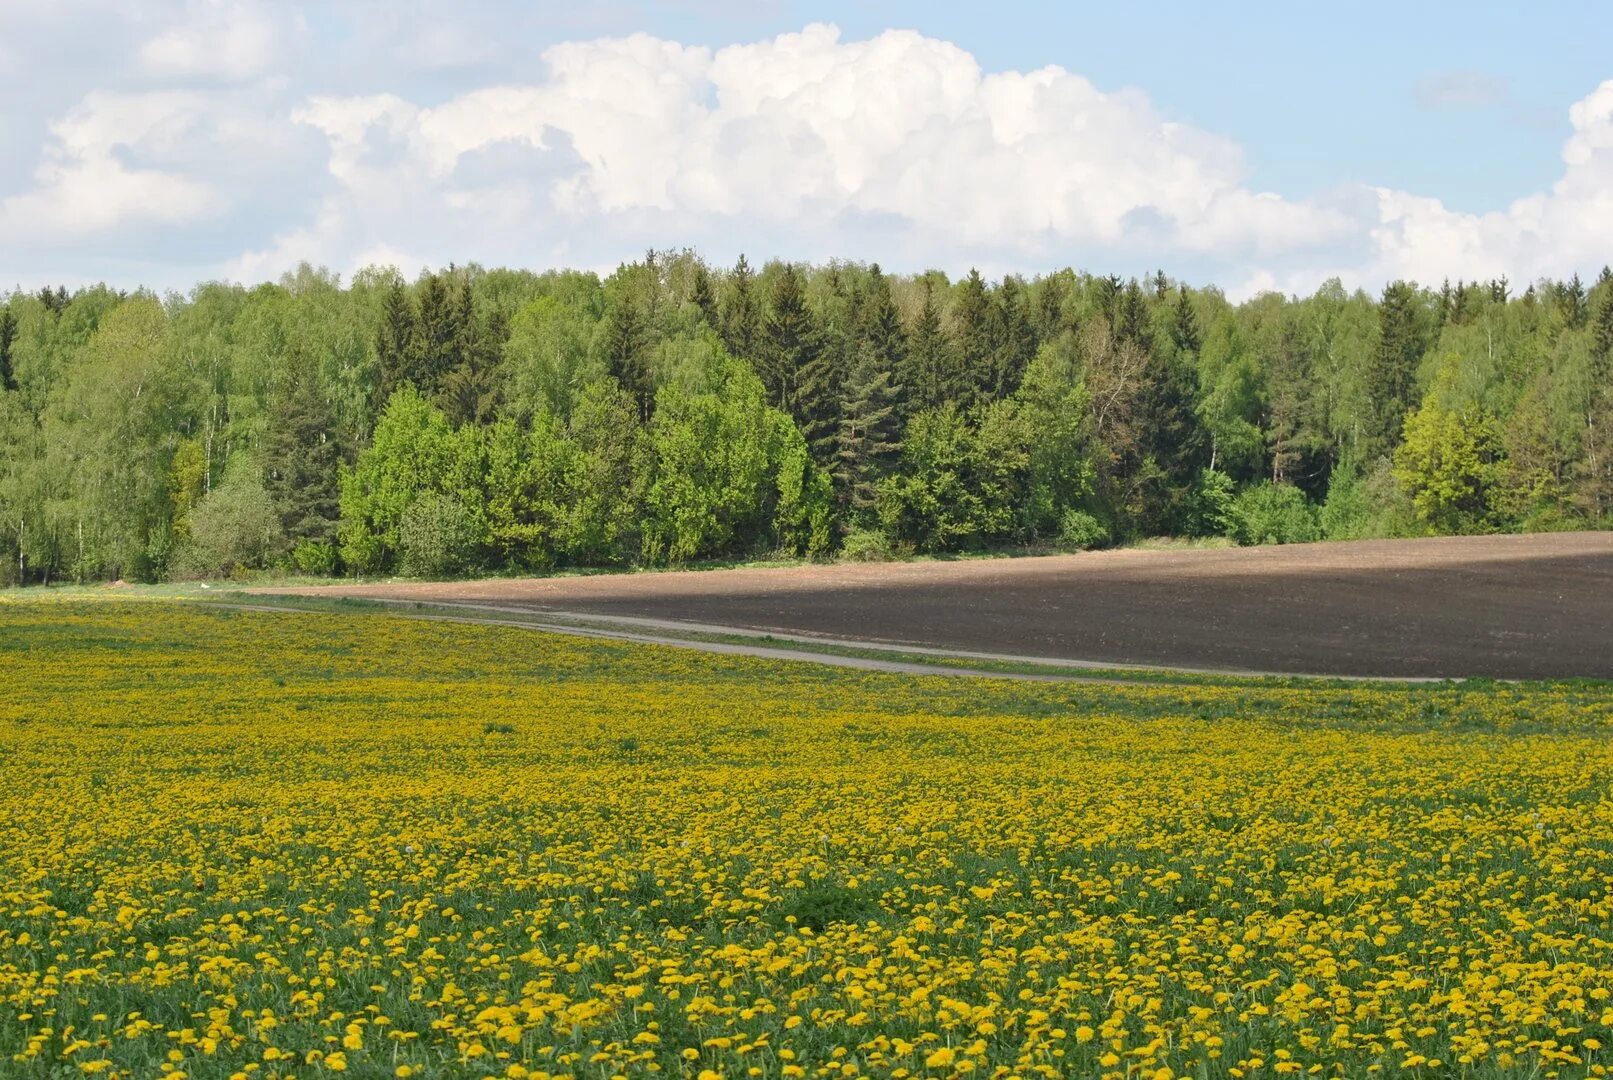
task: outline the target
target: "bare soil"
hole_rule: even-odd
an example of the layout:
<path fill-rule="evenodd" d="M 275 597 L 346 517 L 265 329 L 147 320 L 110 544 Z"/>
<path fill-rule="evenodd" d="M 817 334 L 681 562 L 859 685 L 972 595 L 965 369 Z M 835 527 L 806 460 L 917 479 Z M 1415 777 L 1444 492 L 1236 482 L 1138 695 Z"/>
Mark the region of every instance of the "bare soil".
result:
<path fill-rule="evenodd" d="M 1252 672 L 1392 677 L 1613 678 L 1613 532 L 1352 542 L 1220 550 L 1126 550 L 1045 557 L 812 566 L 431 583 L 383 583 L 259 591 L 497 604 L 536 611 L 664 619 L 761 631 L 1104 663 Z"/>

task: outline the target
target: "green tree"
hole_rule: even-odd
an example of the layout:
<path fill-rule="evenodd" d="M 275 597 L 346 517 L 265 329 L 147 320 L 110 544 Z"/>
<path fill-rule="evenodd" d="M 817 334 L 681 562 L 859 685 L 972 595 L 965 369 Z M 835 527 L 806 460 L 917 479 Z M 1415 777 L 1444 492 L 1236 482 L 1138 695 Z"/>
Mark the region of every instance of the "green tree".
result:
<path fill-rule="evenodd" d="M 16 376 L 13 349 L 18 329 L 18 321 L 8 306 L 0 312 L 0 392 L 14 392 L 20 388 Z"/>
<path fill-rule="evenodd" d="M 324 545 L 333 544 L 340 515 L 340 467 L 343 457 L 338 438 L 336 419 L 309 363 L 299 359 L 284 375 L 271 400 L 268 426 L 263 445 L 264 487 L 277 515 L 280 533 L 290 545 L 302 542 Z"/>
<path fill-rule="evenodd" d="M 1445 408 L 1431 397 L 1405 421 L 1405 438 L 1394 454 L 1394 474 L 1409 497 L 1421 521 L 1433 531 L 1445 534 L 1492 530 L 1496 524 L 1494 501 L 1504 476 L 1504 447 L 1495 418 L 1479 408 L 1460 413 Z"/>
<path fill-rule="evenodd" d="M 1372 410 L 1360 440 L 1360 452 L 1367 459 L 1390 452 L 1399 439 L 1406 412 L 1413 401 L 1416 375 L 1426 346 L 1417 291 L 1413 285 L 1402 280 L 1387 285 L 1379 306 L 1379 332 L 1368 380 L 1372 395 Z"/>
<path fill-rule="evenodd" d="M 900 446 L 897 438 L 898 422 L 895 405 L 900 395 L 885 360 L 870 341 L 858 349 L 845 391 L 837 435 L 833 475 L 843 526 L 863 525 L 874 506 L 877 482 L 892 469 Z"/>
<path fill-rule="evenodd" d="M 791 417 L 800 429 L 816 461 L 825 466 L 833 460 L 838 409 L 836 388 L 832 382 L 832 366 L 820 328 L 806 301 L 801 274 L 794 266 L 784 265 L 774 280 L 760 355 L 760 369 L 770 404 Z"/>

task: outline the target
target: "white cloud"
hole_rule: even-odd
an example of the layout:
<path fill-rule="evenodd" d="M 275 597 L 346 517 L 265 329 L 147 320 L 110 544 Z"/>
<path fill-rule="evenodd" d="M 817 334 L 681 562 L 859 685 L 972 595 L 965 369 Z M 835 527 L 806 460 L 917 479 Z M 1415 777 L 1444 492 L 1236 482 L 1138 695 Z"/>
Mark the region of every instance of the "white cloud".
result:
<path fill-rule="evenodd" d="M 1381 280 L 1402 276 L 1430 283 L 1445 277 L 1487 277 L 1505 274 L 1520 282 L 1542 276 L 1560 276 L 1601 265 L 1613 250 L 1613 80 L 1608 80 L 1568 110 L 1573 130 L 1563 149 L 1564 173 L 1549 191 L 1518 199 L 1504 210 L 1481 214 L 1451 211 L 1438 199 L 1378 188 L 1379 219 L 1371 231 L 1378 254 L 1369 276 Z"/>
<path fill-rule="evenodd" d="M 201 96 L 181 93 L 156 93 L 126 96 L 94 94 L 51 128 L 53 140 L 35 174 L 36 185 L 32 190 L 0 200 L 0 228 L 15 236 L 70 237 L 92 234 L 136 221 L 180 225 L 216 212 L 223 197 L 207 183 L 178 171 L 130 165 L 126 153 L 131 150 L 159 157 L 185 144 L 208 107 Z"/>
<path fill-rule="evenodd" d="M 474 234 L 485 216 L 491 257 L 529 258 L 567 233 L 605 233 L 628 222 L 652 230 L 601 261 L 636 252 L 648 242 L 696 240 L 726 231 L 804 239 L 808 248 L 837 238 L 859 254 L 870 223 L 910 254 L 955 265 L 1057 258 L 1072 249 L 1117 248 L 1130 244 L 1228 256 L 1284 255 L 1323 246 L 1349 231 L 1353 222 L 1337 208 L 1248 189 L 1242 150 L 1228 139 L 1164 119 L 1138 91 L 1106 92 L 1060 67 L 986 74 L 967 51 L 911 31 L 889 31 L 866 41 L 844 42 L 835 27 L 815 24 L 798 33 L 714 51 L 639 35 L 558 45 L 543 53 L 546 75 L 535 82 L 478 89 L 425 108 L 391 96 L 317 99 L 294 115 L 329 138 L 331 172 L 342 187 L 326 206 L 324 249 L 334 253 L 351 241 L 418 243 L 422 218 L 454 221 Z M 524 168 L 478 184 L 465 181 L 466 163 L 501 146 L 522 148 Z"/>
<path fill-rule="evenodd" d="M 1258 189 L 1236 141 L 1162 115 L 1141 90 L 1107 90 L 1062 67 L 988 72 L 962 47 L 906 30 L 848 41 L 831 25 L 713 50 L 641 34 L 561 43 L 481 84 L 465 69 L 432 91 L 408 91 L 396 81 L 420 65 L 361 56 L 332 76 L 290 46 L 305 29 L 292 7 L 244 0 L 187 0 L 182 5 L 130 4 L 123 87 L 85 94 L 50 124 L 37 160 L 13 151 L 11 173 L 0 172 L 0 227 L 17 262 L 174 265 L 170 286 L 211 274 L 261 281 L 308 259 L 345 272 L 378 257 L 407 268 L 453 261 L 608 268 L 650 246 L 696 245 L 713 257 L 870 258 L 896 269 L 1034 271 L 1064 264 L 1137 272 L 1155 266 L 1230 285 L 1234 297 L 1273 287 L 1306 292 L 1332 274 L 1371 288 L 1397 277 L 1528 277 L 1595 270 L 1613 249 L 1613 81 L 1573 105 L 1559 182 L 1493 213 L 1462 213 L 1427 195 L 1355 183 L 1292 197 Z M 1430 100 L 1472 102 L 1496 88 L 1465 77 L 1423 87 Z M 365 92 L 310 94 L 312 85 L 353 87 Z M 403 31 L 377 16 L 380 39 Z"/>
<path fill-rule="evenodd" d="M 192 0 L 182 6 L 182 14 L 167 27 L 143 43 L 138 50 L 138 60 L 145 73 L 161 77 L 199 77 L 232 81 L 255 77 L 270 68 L 281 43 L 281 27 L 266 9 L 255 3 L 238 0 Z"/>

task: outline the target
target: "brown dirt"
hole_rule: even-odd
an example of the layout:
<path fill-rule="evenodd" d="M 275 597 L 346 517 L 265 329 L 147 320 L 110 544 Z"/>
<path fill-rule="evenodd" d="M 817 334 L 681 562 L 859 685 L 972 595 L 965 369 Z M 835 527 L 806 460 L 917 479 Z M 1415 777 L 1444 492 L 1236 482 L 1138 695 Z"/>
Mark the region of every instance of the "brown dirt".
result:
<path fill-rule="evenodd" d="M 1613 678 L 1613 532 L 1355 542 L 1221 550 L 1129 550 L 1031 558 L 835 565 L 443 583 L 387 583 L 260 591 L 483 603 L 545 611 L 668 619 L 764 631 L 1096 662 L 1245 671 L 1396 677 Z"/>

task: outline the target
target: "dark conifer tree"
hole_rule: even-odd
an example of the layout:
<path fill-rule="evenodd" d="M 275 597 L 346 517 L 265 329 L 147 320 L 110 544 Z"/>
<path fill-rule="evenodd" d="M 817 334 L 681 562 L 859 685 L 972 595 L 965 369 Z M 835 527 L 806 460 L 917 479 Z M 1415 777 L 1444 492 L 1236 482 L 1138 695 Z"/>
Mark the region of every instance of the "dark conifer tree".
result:
<path fill-rule="evenodd" d="M 1092 279 L 1091 288 L 1095 308 L 1113 327 L 1117 325 L 1117 309 L 1123 285 L 1122 279 L 1116 274 Z"/>
<path fill-rule="evenodd" d="M 375 348 L 379 371 L 376 399 L 372 404 L 375 412 L 379 412 L 396 389 L 411 378 L 409 366 L 414 349 L 413 344 L 416 328 L 414 308 L 405 286 L 395 279 L 388 289 L 383 300 L 381 318 L 376 332 Z"/>
<path fill-rule="evenodd" d="M 0 391 L 9 392 L 19 389 L 15 373 L 15 363 L 13 350 L 18 324 L 9 307 L 0 312 Z"/>
<path fill-rule="evenodd" d="M 952 313 L 952 333 L 953 345 L 960 367 L 961 383 L 952 397 L 965 409 L 987 399 L 994 381 L 991 315 L 991 305 L 984 281 L 976 269 L 971 268 L 969 274 L 959 285 Z"/>
<path fill-rule="evenodd" d="M 689 299 L 704 323 L 715 329 L 718 325 L 716 298 L 712 284 L 710 273 L 703 262 L 696 262 L 693 273 Z"/>
<path fill-rule="evenodd" d="M 493 314 L 483 317 L 476 311 L 471 283 L 468 275 L 461 279 L 455 292 L 453 307 L 456 335 L 453 353 L 458 362 L 443 378 L 435 398 L 436 403 L 455 426 L 467 423 L 484 424 L 490 422 L 497 409 L 500 388 L 498 380 L 501 345 L 507 336 L 501 315 Z"/>
<path fill-rule="evenodd" d="M 1147 301 L 1137 281 L 1133 279 L 1128 282 L 1120 296 L 1118 303 L 1117 336 L 1120 340 L 1133 342 L 1146 352 L 1152 348 L 1152 336 L 1149 325 Z"/>
<path fill-rule="evenodd" d="M 931 280 L 923 279 L 923 301 L 908 338 L 907 365 L 899 380 L 904 386 L 904 397 L 908 411 L 902 418 L 904 423 L 916 412 L 937 407 L 954 397 L 954 378 L 949 345 L 942 326 L 940 306 Z"/>
<path fill-rule="evenodd" d="M 339 466 L 343 458 L 338 439 L 337 419 L 321 389 L 312 362 L 297 353 L 270 399 L 263 449 L 265 466 L 264 483 L 287 539 L 293 543 L 306 540 L 321 543 L 333 542 L 339 514 Z"/>
<path fill-rule="evenodd" d="M 407 378 L 426 398 L 434 397 L 447 374 L 460 363 L 459 349 L 464 338 L 463 321 L 465 317 L 460 299 L 449 287 L 446 274 L 429 274 L 418 286 L 415 331 L 411 338 L 405 368 Z"/>
<path fill-rule="evenodd" d="M 845 525 L 864 524 L 874 504 L 877 482 L 892 469 L 899 448 L 896 403 L 901 395 L 882 356 L 871 342 L 865 340 L 857 350 L 848 376 L 835 444 L 835 458 L 832 474 Z"/>
<path fill-rule="evenodd" d="M 832 462 L 839 399 L 832 381 L 831 360 L 816 319 L 807 304 L 802 276 L 794 266 L 786 264 L 775 278 L 760 351 L 762 356 L 761 373 L 771 403 L 794 418 L 819 464 L 828 465 Z"/>
<path fill-rule="evenodd" d="M 1197 356 L 1202 343 L 1197 317 L 1190 298 L 1185 288 L 1178 287 L 1172 330 L 1174 341 L 1178 350 Z"/>
<path fill-rule="evenodd" d="M 1026 367 L 1035 353 L 1038 343 L 1037 336 L 1026 309 L 1023 286 L 1017 277 L 1008 274 L 995 292 L 993 310 L 993 356 L 991 394 L 995 398 L 1007 397 L 1018 388 Z"/>
<path fill-rule="evenodd" d="M 757 348 L 761 325 L 760 305 L 755 292 L 754 277 L 745 256 L 741 254 L 728 278 L 721 314 L 721 333 L 729 354 L 746 360 L 754 365 L 758 363 Z"/>
<path fill-rule="evenodd" d="M 647 423 L 653 413 L 655 388 L 650 363 L 650 357 L 653 343 L 647 318 L 631 289 L 619 287 L 607 301 L 602 330 L 603 337 L 602 350 L 607 371 L 634 401 L 641 421 Z"/>
<path fill-rule="evenodd" d="M 1403 281 L 1396 281 L 1385 288 L 1379 307 L 1379 341 L 1369 368 L 1373 407 L 1370 427 L 1361 433 L 1359 448 L 1365 461 L 1388 453 L 1398 441 L 1405 414 L 1413 402 L 1414 381 L 1425 345 L 1415 286 Z"/>
<path fill-rule="evenodd" d="M 1044 341 L 1052 340 L 1066 330 L 1072 328 L 1066 316 L 1065 303 L 1068 293 L 1067 273 L 1062 272 L 1042 279 L 1038 287 L 1036 305 L 1036 332 L 1039 340 Z"/>
<path fill-rule="evenodd" d="M 1586 291 L 1578 273 L 1575 273 L 1563 289 L 1563 296 L 1566 317 L 1569 325 L 1577 329 L 1585 325 L 1587 313 Z"/>

